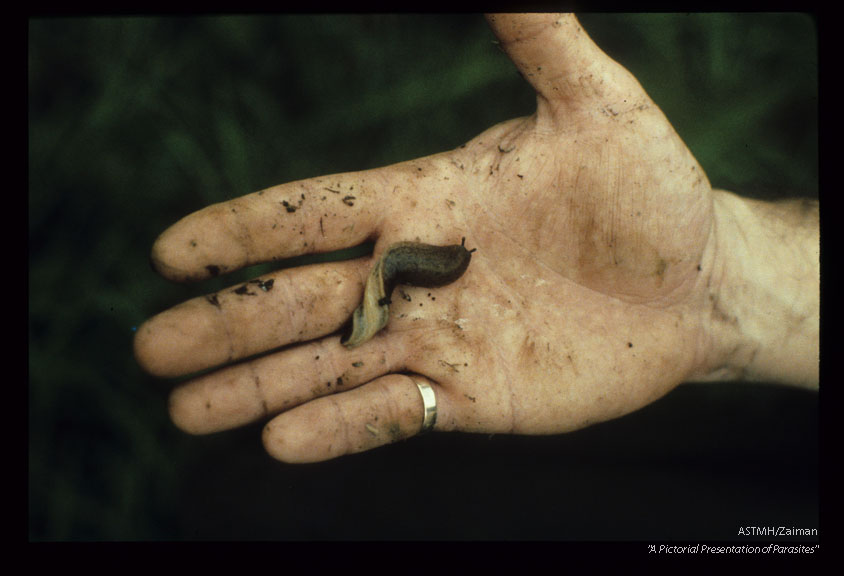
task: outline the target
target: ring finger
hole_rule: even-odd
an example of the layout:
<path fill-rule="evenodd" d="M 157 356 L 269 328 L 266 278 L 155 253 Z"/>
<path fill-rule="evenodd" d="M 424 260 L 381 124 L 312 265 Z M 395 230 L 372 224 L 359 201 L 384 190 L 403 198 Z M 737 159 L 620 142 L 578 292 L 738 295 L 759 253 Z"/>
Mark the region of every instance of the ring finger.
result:
<path fill-rule="evenodd" d="M 436 415 L 448 407 L 436 404 L 441 395 L 437 387 L 428 379 L 418 375 L 388 374 L 353 390 L 313 401 L 281 414 L 266 425 L 263 434 L 264 445 L 269 454 L 275 458 L 290 463 L 316 462 L 364 451 L 399 441 L 419 433 L 434 425 Z"/>

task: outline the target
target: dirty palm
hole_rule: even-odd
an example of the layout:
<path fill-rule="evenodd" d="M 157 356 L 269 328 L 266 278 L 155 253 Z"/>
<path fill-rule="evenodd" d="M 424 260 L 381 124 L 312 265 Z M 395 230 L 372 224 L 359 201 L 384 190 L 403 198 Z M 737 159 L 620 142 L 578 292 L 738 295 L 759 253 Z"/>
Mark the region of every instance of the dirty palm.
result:
<path fill-rule="evenodd" d="M 573 15 L 532 14 L 487 17 L 502 47 L 537 94 L 535 114 L 495 125 L 457 149 L 373 170 L 336 174 L 283 184 L 202 209 L 166 229 L 152 247 L 152 262 L 162 277 L 177 281 L 197 281 L 252 265 L 305 254 L 330 252 L 373 241 L 372 256 L 279 270 L 240 286 L 184 302 L 146 321 L 136 333 L 135 352 L 141 367 L 161 378 L 203 373 L 172 391 L 169 407 L 173 421 L 188 433 L 210 433 L 265 419 L 263 442 L 270 455 L 288 462 L 319 461 L 366 450 L 418 434 L 422 430 L 541 434 L 565 432 L 626 414 L 659 398 L 685 380 L 730 376 L 744 345 L 724 322 L 724 238 L 717 237 L 716 216 L 732 199 L 712 189 L 702 169 L 662 113 L 631 74 L 599 50 Z M 366 305 L 367 281 L 397 246 L 425 246 L 452 251 L 404 253 L 404 264 L 423 259 L 421 281 L 399 273 L 394 294 L 376 290 L 372 302 L 385 320 L 351 347 L 343 336 L 357 307 Z"/>

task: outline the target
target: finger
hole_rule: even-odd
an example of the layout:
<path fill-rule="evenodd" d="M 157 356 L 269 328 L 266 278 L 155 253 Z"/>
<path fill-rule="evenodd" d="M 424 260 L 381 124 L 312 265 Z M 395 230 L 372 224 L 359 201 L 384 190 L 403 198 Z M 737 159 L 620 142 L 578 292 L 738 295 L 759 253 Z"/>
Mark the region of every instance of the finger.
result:
<path fill-rule="evenodd" d="M 351 351 L 340 344 L 339 337 L 332 337 L 278 352 L 261 358 L 225 368 L 200 377 L 174 390 L 170 398 L 170 413 L 172 421 L 181 429 L 192 434 L 204 434 L 238 427 L 294 407 L 320 397 L 348 390 L 390 372 L 394 367 L 393 358 L 402 357 L 395 348 L 366 346 Z"/>
<path fill-rule="evenodd" d="M 502 47 L 517 67 L 524 78 L 530 82 L 542 100 L 546 102 L 575 104 L 600 98 L 605 106 L 621 107 L 626 104 L 632 108 L 633 102 L 623 102 L 633 96 L 634 91 L 641 91 L 638 82 L 622 67 L 606 55 L 591 39 L 573 14 L 497 14 L 486 16 Z"/>
<path fill-rule="evenodd" d="M 263 434 L 264 446 L 270 455 L 285 462 L 298 463 L 321 461 L 368 450 L 408 438 L 421 432 L 425 407 L 416 381 L 428 383 L 436 392 L 437 387 L 424 377 L 390 374 L 350 391 L 318 399 L 281 414 L 266 425 Z M 437 393 L 439 421 L 447 407 Z"/>
<path fill-rule="evenodd" d="M 148 320 L 136 331 L 134 344 L 135 356 L 140 366 L 151 374 L 161 377 L 181 376 L 248 357 L 296 342 L 308 341 L 338 331 L 349 318 L 361 298 L 370 260 L 366 258 L 349 261 L 320 264 L 279 271 L 214 294 L 189 300 Z"/>
<path fill-rule="evenodd" d="M 300 181 L 277 186 L 225 202 L 209 206 L 184 218 L 163 232 L 153 245 L 151 263 L 161 275 L 175 281 L 194 281 L 226 273 L 252 264 L 276 260 L 307 253 L 328 252 L 360 244 L 375 235 L 384 212 L 379 199 L 382 195 L 377 183 L 380 179 L 374 171 L 342 174 Z"/>

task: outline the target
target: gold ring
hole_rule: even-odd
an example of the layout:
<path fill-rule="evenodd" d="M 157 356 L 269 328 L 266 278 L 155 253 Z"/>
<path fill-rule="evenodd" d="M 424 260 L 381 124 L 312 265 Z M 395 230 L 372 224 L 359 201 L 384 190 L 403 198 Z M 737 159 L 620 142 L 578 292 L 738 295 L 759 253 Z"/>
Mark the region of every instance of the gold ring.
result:
<path fill-rule="evenodd" d="M 420 432 L 420 434 L 426 433 L 433 429 L 437 418 L 437 404 L 435 392 L 431 386 L 426 382 L 418 381 L 414 379 L 414 381 L 421 394 L 424 407 L 424 416 Z"/>

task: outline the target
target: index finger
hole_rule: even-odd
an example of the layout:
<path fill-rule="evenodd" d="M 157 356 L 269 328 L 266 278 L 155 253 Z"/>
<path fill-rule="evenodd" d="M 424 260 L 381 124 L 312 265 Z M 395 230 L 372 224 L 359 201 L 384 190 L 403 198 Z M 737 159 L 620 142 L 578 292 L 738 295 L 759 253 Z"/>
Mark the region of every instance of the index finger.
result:
<path fill-rule="evenodd" d="M 383 195 L 379 185 L 381 179 L 373 177 L 372 172 L 354 172 L 310 179 L 279 185 L 238 198 L 209 206 L 182 219 L 163 232 L 154 243 L 150 259 L 157 272 L 168 279 L 181 282 L 202 280 L 254 264 L 283 259 L 301 254 L 333 251 L 360 244 L 375 235 L 384 216 L 379 200 Z"/>

